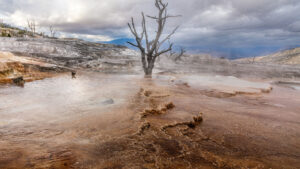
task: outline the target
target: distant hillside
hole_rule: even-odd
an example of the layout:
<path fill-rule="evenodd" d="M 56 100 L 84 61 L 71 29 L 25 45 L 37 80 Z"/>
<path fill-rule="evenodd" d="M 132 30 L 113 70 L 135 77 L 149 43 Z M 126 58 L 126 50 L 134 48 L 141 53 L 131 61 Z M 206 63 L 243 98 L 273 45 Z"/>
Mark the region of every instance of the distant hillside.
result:
<path fill-rule="evenodd" d="M 134 39 L 126 38 L 119 38 L 121 39 L 116 39 L 111 41 L 99 42 L 102 43 L 111 44 L 125 46 L 129 48 L 131 48 L 133 47 L 126 42 L 130 42 L 134 43 L 135 41 Z"/>
<path fill-rule="evenodd" d="M 285 50 L 268 55 L 252 58 L 247 58 L 239 59 L 236 61 L 245 62 L 259 62 L 268 63 L 285 64 L 296 65 L 300 64 L 300 47 L 292 49 L 286 50 Z"/>
<path fill-rule="evenodd" d="M 105 44 L 90 42 L 82 40 L 71 38 L 58 39 L 50 38 L 6 38 L 0 37 L 0 51 L 9 52 L 18 56 L 24 56 L 36 58 L 52 64 L 61 66 L 62 67 L 87 69 L 104 72 L 120 72 L 129 70 L 133 72 L 140 67 L 140 61 L 137 52 L 122 46 L 110 44 Z"/>

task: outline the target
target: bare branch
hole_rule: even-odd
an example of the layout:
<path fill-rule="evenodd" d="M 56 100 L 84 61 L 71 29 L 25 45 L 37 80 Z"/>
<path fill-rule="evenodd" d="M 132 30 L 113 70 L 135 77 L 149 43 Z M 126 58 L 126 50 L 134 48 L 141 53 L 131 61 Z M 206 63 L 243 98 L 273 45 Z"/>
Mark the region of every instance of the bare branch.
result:
<path fill-rule="evenodd" d="M 128 41 L 127 43 L 135 47 L 139 47 L 139 46 Z"/>
<path fill-rule="evenodd" d="M 132 33 L 132 34 L 136 36 L 136 35 L 131 26 L 129 22 L 128 25 L 130 29 L 130 30 Z"/>
<path fill-rule="evenodd" d="M 130 42 L 128 42 L 129 44 L 140 49 L 142 53 L 143 52 L 144 54 L 145 50 L 142 45 L 142 40 L 143 36 L 141 37 L 140 38 L 136 30 L 134 20 L 135 19 L 131 18 L 131 23 L 132 24 L 128 23 L 129 29 L 130 27 L 130 30 L 135 37 L 137 44 L 137 45 L 134 44 Z"/>
<path fill-rule="evenodd" d="M 179 27 L 178 25 L 164 40 L 159 44 L 159 48 L 164 42 L 165 44 L 165 41 L 170 39 L 172 35 L 176 32 Z"/>
<path fill-rule="evenodd" d="M 170 50 L 169 53 L 169 57 L 171 57 L 177 52 L 173 52 L 173 50 Z M 168 44 L 171 45 L 170 39 L 169 41 L 168 39 Z"/>
<path fill-rule="evenodd" d="M 138 36 L 135 26 L 134 19 L 132 17 L 132 24 L 131 22 L 134 33 L 137 35 L 138 38 Z"/>
<path fill-rule="evenodd" d="M 182 15 L 168 15 L 162 18 L 160 19 L 165 19 L 177 17 L 182 17 Z M 147 17 L 153 19 L 158 20 L 159 18 L 155 16 L 151 16 L 147 15 Z"/>
<path fill-rule="evenodd" d="M 148 32 L 147 31 L 146 24 L 146 20 L 143 12 L 142 11 L 143 23 L 142 28 L 145 35 L 146 43 L 147 52 L 151 51 L 150 50 L 151 42 L 149 44 Z"/>
<path fill-rule="evenodd" d="M 156 56 L 156 57 L 167 52 L 171 51 L 173 46 L 173 44 L 171 44 L 170 43 L 169 48 L 166 49 L 161 51 L 162 52 L 157 53 Z"/>

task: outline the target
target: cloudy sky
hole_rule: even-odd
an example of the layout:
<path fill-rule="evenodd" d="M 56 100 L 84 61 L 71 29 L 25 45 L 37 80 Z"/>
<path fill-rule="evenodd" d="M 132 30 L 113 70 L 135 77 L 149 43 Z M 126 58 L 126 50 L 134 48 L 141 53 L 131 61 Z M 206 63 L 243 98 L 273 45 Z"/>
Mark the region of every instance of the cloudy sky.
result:
<path fill-rule="evenodd" d="M 168 29 L 177 25 L 181 25 L 179 30 L 172 39 L 178 46 L 182 46 L 193 52 L 209 52 L 220 56 L 235 57 L 239 57 L 257 55 L 261 55 L 278 50 L 300 46 L 300 0 L 168 0 L 169 4 L 169 13 L 174 14 L 182 14 L 181 18 L 174 18 L 168 22 Z M 40 31 L 47 32 L 49 25 L 53 25 L 60 33 L 59 36 L 64 37 L 75 37 L 95 41 L 108 41 L 121 38 L 132 38 L 127 27 L 127 23 L 132 15 L 139 22 L 141 10 L 148 14 L 155 15 L 156 11 L 153 4 L 153 0 L 0 0 L 0 17 L 6 22 L 15 26 L 24 27 L 26 26 L 27 19 L 34 20 L 38 23 Z M 149 20 L 149 26 L 154 25 Z"/>

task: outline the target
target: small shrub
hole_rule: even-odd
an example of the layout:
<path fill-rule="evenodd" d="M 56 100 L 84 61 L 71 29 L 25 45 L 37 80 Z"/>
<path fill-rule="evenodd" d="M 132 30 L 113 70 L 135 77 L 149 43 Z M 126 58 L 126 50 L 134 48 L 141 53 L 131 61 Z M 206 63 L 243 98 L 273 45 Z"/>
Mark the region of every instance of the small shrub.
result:
<path fill-rule="evenodd" d="M 18 33 L 20 35 L 24 35 L 26 32 L 23 30 L 19 30 Z"/>
<path fill-rule="evenodd" d="M 2 37 L 6 37 L 6 33 L 2 32 L 1 35 Z"/>
<path fill-rule="evenodd" d="M 148 97 L 153 93 L 150 91 L 145 91 L 144 94 L 147 98 Z"/>
<path fill-rule="evenodd" d="M 175 106 L 171 101 L 170 103 L 166 104 L 165 107 L 167 110 L 173 109 Z"/>

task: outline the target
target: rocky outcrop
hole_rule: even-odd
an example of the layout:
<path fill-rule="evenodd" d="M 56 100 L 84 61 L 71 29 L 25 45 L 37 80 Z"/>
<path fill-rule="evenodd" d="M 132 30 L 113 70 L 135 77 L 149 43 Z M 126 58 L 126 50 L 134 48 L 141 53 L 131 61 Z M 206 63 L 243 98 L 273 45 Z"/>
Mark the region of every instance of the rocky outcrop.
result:
<path fill-rule="evenodd" d="M 23 85 L 25 81 L 30 81 L 43 79 L 47 77 L 51 77 L 59 73 L 70 71 L 69 69 L 51 64 L 45 63 L 28 58 L 27 57 L 17 56 L 9 52 L 0 52 L 0 84 L 7 83 L 12 83 L 18 85 Z"/>
<path fill-rule="evenodd" d="M 72 68 L 86 68 L 98 71 L 109 72 L 118 72 L 126 69 L 127 70 L 134 66 L 140 64 L 139 60 L 138 53 L 123 46 L 109 44 L 105 44 L 89 42 L 77 39 L 60 39 L 38 38 L 0 38 L 0 51 L 8 51 L 18 55 L 28 56 L 41 59 L 45 62 L 55 64 L 61 66 Z"/>

